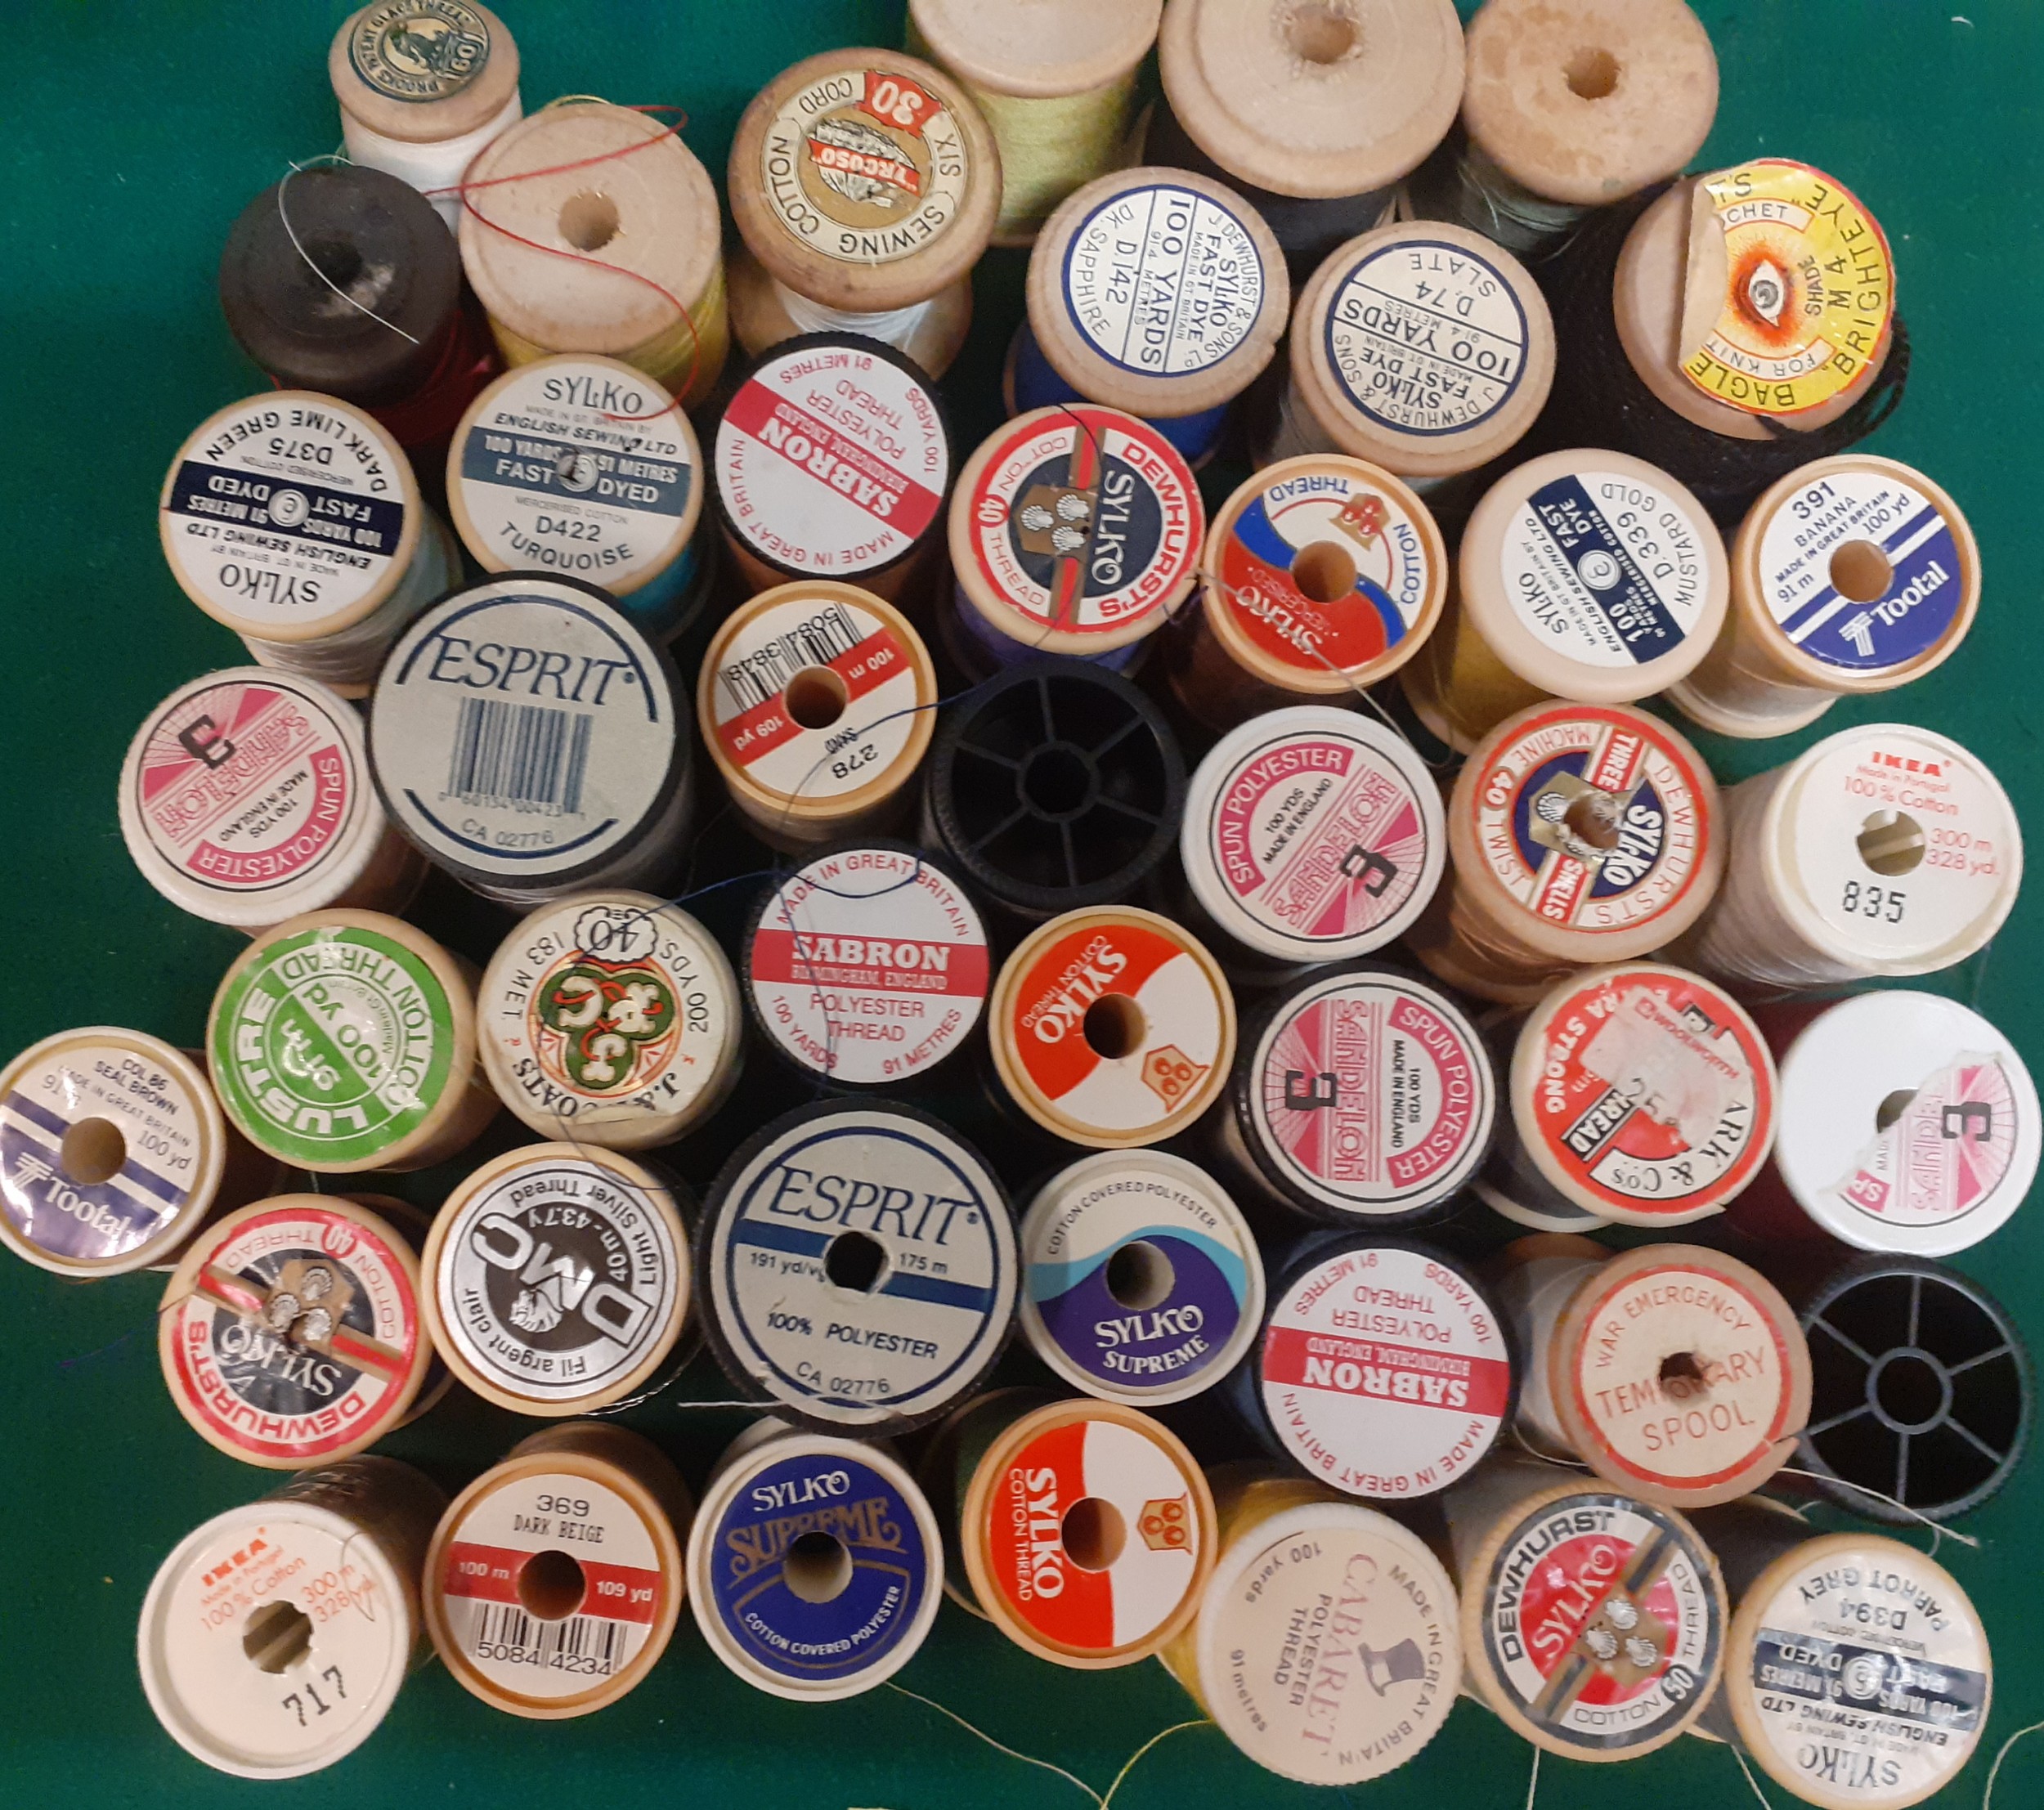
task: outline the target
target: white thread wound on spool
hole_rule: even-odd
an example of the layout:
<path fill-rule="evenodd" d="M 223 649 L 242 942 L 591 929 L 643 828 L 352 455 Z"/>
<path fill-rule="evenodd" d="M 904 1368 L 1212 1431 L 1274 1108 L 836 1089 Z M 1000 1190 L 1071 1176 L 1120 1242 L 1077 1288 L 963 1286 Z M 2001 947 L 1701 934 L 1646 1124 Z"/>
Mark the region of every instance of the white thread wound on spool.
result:
<path fill-rule="evenodd" d="M 838 309 L 802 296 L 776 277 L 769 279 L 775 299 L 781 304 L 798 334 L 830 331 L 853 332 L 905 351 L 943 292 L 903 307 L 869 312 Z"/>
<path fill-rule="evenodd" d="M 464 203 L 458 189 L 475 156 L 522 116 L 521 96 L 515 90 L 500 112 L 482 126 L 456 137 L 428 142 L 410 142 L 379 133 L 343 108 L 341 113 L 343 141 L 349 158 L 356 164 L 383 171 L 421 191 L 453 231 L 457 228 Z"/>
<path fill-rule="evenodd" d="M 1609 1253 L 1585 1239 L 1562 1234 L 1531 1237 L 1508 1248 L 1504 1258 L 1508 1265 L 1490 1282 L 1491 1294 L 1507 1329 L 1519 1385 L 1513 1431 L 1522 1444 L 1540 1457 L 1572 1462 L 1576 1457 L 1556 1406 L 1548 1355 L 1561 1315 L 1589 1275 L 1607 1259 Z"/>

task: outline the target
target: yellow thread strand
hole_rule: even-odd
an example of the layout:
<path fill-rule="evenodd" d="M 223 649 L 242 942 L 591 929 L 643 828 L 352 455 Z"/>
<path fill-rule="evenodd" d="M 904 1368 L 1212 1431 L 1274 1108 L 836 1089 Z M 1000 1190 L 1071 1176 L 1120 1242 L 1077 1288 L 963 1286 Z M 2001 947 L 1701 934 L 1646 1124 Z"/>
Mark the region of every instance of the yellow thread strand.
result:
<path fill-rule="evenodd" d="M 685 408 L 705 398 L 720 374 L 730 343 L 724 262 L 719 255 L 708 280 L 684 317 L 642 344 L 614 356 L 661 383 Z M 517 367 L 564 352 L 586 349 L 575 347 L 543 347 L 526 339 L 493 316 L 489 318 L 492 333 L 508 366 Z"/>
<path fill-rule="evenodd" d="M 1218 1726 L 1208 1718 L 1199 1718 L 1168 1727 L 1151 1737 L 1126 1762 L 1105 1794 L 1099 1801 L 1100 1810 L 1109 1810 L 1115 1796 L 1137 1763 L 1154 1749 L 1171 1736 L 1186 1730 Z"/>
<path fill-rule="evenodd" d="M 1762 1790 L 1744 1757 L 1736 1745 L 1728 1747 L 1756 1798 L 1765 1810 L 1774 1810 L 1774 1808 Z"/>
<path fill-rule="evenodd" d="M 1536 1745 L 1532 1749 L 1532 1761 L 1528 1788 L 1524 1810 L 1534 1810 L 1539 1781 L 1542 1750 Z"/>
<path fill-rule="evenodd" d="M 886 1687 L 939 1712 L 983 1742 L 1012 1758 L 1060 1776 L 1081 1791 L 1102 1810 L 1105 1810 L 1105 1801 L 1092 1788 L 1069 1771 L 1050 1762 L 1030 1756 L 1004 1744 L 940 1703 L 890 1681 Z"/>
<path fill-rule="evenodd" d="M 2011 1749 L 2022 1739 L 2044 1728 L 2044 1720 L 2033 1723 L 2015 1732 L 2006 1738 L 1997 1753 L 1985 1785 L 1981 1810 L 1990 1810 L 1998 1775 Z"/>

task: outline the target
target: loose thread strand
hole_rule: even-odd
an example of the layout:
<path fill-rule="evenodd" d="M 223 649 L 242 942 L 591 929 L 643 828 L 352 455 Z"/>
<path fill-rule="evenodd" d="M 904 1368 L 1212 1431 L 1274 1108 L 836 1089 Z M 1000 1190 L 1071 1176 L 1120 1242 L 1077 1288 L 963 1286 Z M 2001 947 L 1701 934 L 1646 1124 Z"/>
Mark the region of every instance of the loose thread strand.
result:
<path fill-rule="evenodd" d="M 1186 1721 L 1163 1729 L 1145 1742 L 1123 1765 L 1100 1801 L 1101 1810 L 1109 1810 L 1117 1794 L 1140 1761 L 1171 1736 L 1188 1730 L 1218 1726 L 1209 1718 L 1203 1717 Z"/>
<path fill-rule="evenodd" d="M 1776 1475 L 1800 1477 L 1829 1486 L 1842 1487 L 1859 1494 L 1885 1503 L 1931 1530 L 1934 1537 L 1928 1555 L 1934 1557 L 1943 1540 L 1948 1538 L 1976 1551 L 1983 1548 L 1983 1542 L 1976 1537 L 1947 1527 L 1900 1499 L 1866 1485 L 1839 1476 L 1824 1475 L 1792 1467 L 1785 1467 Z"/>
<path fill-rule="evenodd" d="M 1743 1754 L 1735 1745 L 1728 1747 L 1754 1794 L 1765 1810 L 1774 1810 L 1774 1807 L 1764 1794 Z"/>
<path fill-rule="evenodd" d="M 1070 1772 L 1052 1763 L 1024 1754 L 993 1737 L 941 1703 L 890 1680 L 885 1687 L 937 1711 L 985 1744 L 1011 1758 L 1059 1776 L 1086 1795 L 1101 1810 L 1106 1810 L 1106 1799 Z"/>
<path fill-rule="evenodd" d="M 2011 1750 L 2024 1737 L 2044 1729 L 2044 1719 L 2030 1723 L 2012 1732 L 2003 1742 L 1996 1754 L 1986 1781 L 1980 1810 L 1990 1810 L 1999 1773 Z"/>

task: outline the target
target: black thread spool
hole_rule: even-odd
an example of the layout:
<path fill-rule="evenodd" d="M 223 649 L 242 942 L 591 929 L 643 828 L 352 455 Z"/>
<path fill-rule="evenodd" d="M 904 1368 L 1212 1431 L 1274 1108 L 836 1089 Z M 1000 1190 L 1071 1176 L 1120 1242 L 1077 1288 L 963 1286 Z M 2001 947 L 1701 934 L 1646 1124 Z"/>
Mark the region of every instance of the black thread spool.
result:
<path fill-rule="evenodd" d="M 1020 917 L 1033 921 L 1127 898 L 1169 853 L 1177 836 L 1187 780 L 1177 737 L 1156 706 L 1127 679 L 1082 660 L 1051 656 L 1020 664 L 979 686 L 947 714 L 935 738 L 926 778 L 926 823 L 928 836 L 984 894 Z"/>

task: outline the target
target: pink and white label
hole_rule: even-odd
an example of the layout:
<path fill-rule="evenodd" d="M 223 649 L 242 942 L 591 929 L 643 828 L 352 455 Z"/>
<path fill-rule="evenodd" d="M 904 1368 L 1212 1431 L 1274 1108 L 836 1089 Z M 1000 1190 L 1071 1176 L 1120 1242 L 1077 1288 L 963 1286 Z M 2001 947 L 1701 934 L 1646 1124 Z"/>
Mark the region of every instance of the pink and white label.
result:
<path fill-rule="evenodd" d="M 1963 1057 L 1925 1080 L 1893 1122 L 1878 1132 L 1831 1191 L 1842 1205 L 1883 1224 L 1907 1226 L 1940 1226 L 1964 1216 L 1994 1197 L 2009 1172 L 2017 1147 L 2014 1133 L 2019 1110 L 2017 1095 L 1998 1056 L 1984 1055 Z"/>

